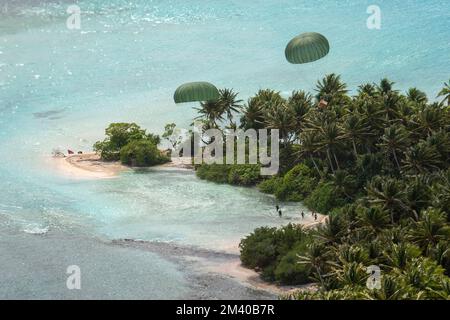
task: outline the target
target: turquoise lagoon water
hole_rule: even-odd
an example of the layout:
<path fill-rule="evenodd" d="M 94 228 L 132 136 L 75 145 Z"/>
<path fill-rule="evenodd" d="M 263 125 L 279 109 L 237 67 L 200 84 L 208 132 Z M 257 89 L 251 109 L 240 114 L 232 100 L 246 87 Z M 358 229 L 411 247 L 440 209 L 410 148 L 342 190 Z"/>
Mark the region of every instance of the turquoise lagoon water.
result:
<path fill-rule="evenodd" d="M 194 116 L 192 105 L 175 105 L 172 100 L 173 91 L 180 83 L 199 80 L 210 81 L 221 87 L 233 87 L 244 100 L 259 89 L 269 87 L 287 94 L 296 89 L 313 90 L 314 83 L 326 73 L 338 72 L 353 90 L 361 82 L 374 82 L 388 75 L 401 91 L 416 85 L 427 93 L 432 100 L 449 76 L 450 24 L 449 1 L 377 1 L 382 13 L 382 30 L 370 30 L 366 28 L 367 8 L 373 1 L 282 1 L 278 0 L 250 1 L 117 1 L 75 1 L 81 10 L 81 30 L 66 29 L 67 8 L 73 1 L 2 1 L 0 5 L 0 158 L 0 297 L 52 298 L 107 297 L 144 298 L 175 298 L 192 296 L 190 275 L 167 257 L 128 248 L 103 247 L 112 239 L 127 238 L 166 242 L 222 251 L 257 226 L 281 224 L 273 209 L 274 200 L 251 189 L 221 186 L 200 181 L 190 172 L 151 170 L 139 173 L 127 172 L 114 180 L 73 180 L 60 175 L 51 165 L 48 158 L 54 147 L 89 150 L 94 142 L 102 137 L 105 126 L 113 121 L 134 121 L 154 132 L 161 132 L 166 123 L 173 122 L 186 128 Z M 321 31 L 331 42 L 331 52 L 325 59 L 309 65 L 290 65 L 284 59 L 284 47 L 293 36 L 306 31 Z M 78 263 L 90 270 L 90 286 L 76 294 L 68 294 L 64 286 L 64 265 Z M 297 216 L 301 206 L 286 204 L 284 224 Z M 118 281 L 125 275 L 135 280 Z M 118 267 L 128 260 L 129 268 Z M 255 297 L 250 293 L 242 293 L 242 297 Z"/>

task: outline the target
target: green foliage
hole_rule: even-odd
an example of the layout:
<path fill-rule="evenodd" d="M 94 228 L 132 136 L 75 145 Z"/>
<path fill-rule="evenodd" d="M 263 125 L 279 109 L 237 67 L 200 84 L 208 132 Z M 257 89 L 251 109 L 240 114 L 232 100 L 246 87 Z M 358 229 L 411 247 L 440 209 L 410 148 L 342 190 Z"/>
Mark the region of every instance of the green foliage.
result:
<path fill-rule="evenodd" d="M 167 156 L 162 155 L 157 146 L 160 142 L 159 136 L 150 133 L 148 134 L 135 123 L 111 123 L 105 131 L 107 137 L 103 141 L 99 141 L 94 144 L 94 151 L 100 154 L 102 160 L 109 161 L 115 161 L 120 160 L 123 164 L 128 165 L 141 167 L 161 164 L 170 160 Z"/>
<path fill-rule="evenodd" d="M 349 212 L 341 212 L 340 216 L 344 217 L 333 229 L 333 233 L 340 236 L 329 237 L 331 227 L 321 227 L 316 231 L 310 231 L 317 236 L 313 247 L 321 247 L 321 250 L 306 250 L 300 261 L 305 261 L 313 270 L 314 277 L 317 281 L 322 283 L 322 289 L 314 293 L 297 292 L 292 298 L 306 299 L 449 299 L 449 278 L 444 274 L 447 270 L 449 244 L 448 227 L 442 214 L 435 210 L 421 212 L 419 221 L 411 223 L 409 219 L 404 219 L 400 225 L 391 225 L 386 213 L 379 209 L 359 207 L 357 219 L 350 218 Z M 364 285 L 365 279 L 364 274 L 365 268 L 374 264 L 380 266 L 382 273 L 382 280 L 381 289 L 370 290 Z M 320 244 L 326 241 L 326 247 Z"/>
<path fill-rule="evenodd" d="M 311 271 L 309 267 L 298 263 L 298 253 L 304 251 L 305 244 L 301 243 L 299 246 L 290 251 L 280 259 L 280 261 L 273 272 L 274 277 L 275 281 L 279 281 L 281 284 L 298 285 L 305 284 L 310 282 L 310 277 Z"/>
<path fill-rule="evenodd" d="M 364 154 L 357 157 L 355 172 L 356 176 L 358 186 L 363 186 L 374 177 L 383 173 L 384 164 L 385 158 L 381 153 L 370 153 L 368 154 Z"/>
<path fill-rule="evenodd" d="M 200 165 L 196 168 L 196 174 L 200 179 L 207 180 L 212 182 L 221 183 L 228 183 L 228 178 L 230 171 L 230 166 L 226 165 L 218 164 L 212 164 L 210 165 L 204 164 Z"/>
<path fill-rule="evenodd" d="M 302 201 L 315 189 L 319 182 L 320 178 L 315 169 L 309 166 L 305 163 L 301 163 L 295 166 L 291 169 L 283 176 L 278 176 L 272 177 L 261 182 L 258 186 L 259 190 L 265 193 L 274 194 L 279 199 L 285 201 Z"/>
<path fill-rule="evenodd" d="M 283 298 L 324 300 L 335 299 L 415 299 L 450 299 L 450 280 L 448 276 L 449 240 L 448 225 L 440 212 L 433 209 L 421 212 L 419 220 L 415 222 L 405 219 L 399 224 L 390 224 L 387 213 L 380 209 L 368 208 L 359 205 L 356 209 L 357 217 L 352 216 L 352 208 L 348 207 L 340 212 L 338 216 L 330 216 L 329 222 L 315 230 L 306 230 L 313 236 L 313 241 L 304 248 L 300 248 L 297 258 L 292 261 L 287 268 L 296 268 L 295 262 L 311 268 L 311 278 L 319 284 L 319 291 L 299 291 Z M 367 268 L 372 265 L 381 267 L 381 289 L 370 289 L 365 285 L 368 277 Z"/>
<path fill-rule="evenodd" d="M 209 101 L 201 102 L 199 108 L 197 108 L 199 115 L 196 119 L 203 123 L 203 129 L 218 128 L 220 123 L 222 123 L 227 119 L 230 128 L 235 128 L 236 126 L 233 119 L 235 114 L 241 110 L 242 106 L 241 107 L 242 100 L 238 99 L 237 96 L 238 94 L 233 91 L 233 89 L 219 89 L 219 98 L 215 101 Z"/>
<path fill-rule="evenodd" d="M 314 174 L 313 170 L 304 164 L 299 164 L 290 170 L 282 179 L 279 185 L 275 190 L 275 195 L 278 199 L 282 200 L 291 201 L 301 201 L 305 199 L 309 194 L 317 185 L 318 181 L 317 177 Z"/>
<path fill-rule="evenodd" d="M 279 282 L 285 284 L 301 284 L 309 282 L 310 268 L 296 263 L 297 254 L 305 248 L 311 239 L 300 226 L 290 224 L 279 229 L 265 227 L 256 229 L 253 233 L 240 242 L 241 260 L 244 266 L 260 271 L 263 278 L 267 280 Z"/>
<path fill-rule="evenodd" d="M 93 147 L 94 151 L 100 154 L 102 160 L 109 161 L 115 161 L 120 159 L 120 150 L 128 144 L 133 141 L 147 140 L 157 146 L 160 142 L 159 136 L 151 134 L 147 134 L 145 129 L 141 129 L 136 123 L 111 123 L 105 130 L 106 139 L 96 142 Z"/>
<path fill-rule="evenodd" d="M 196 175 L 201 179 L 206 180 L 217 183 L 226 183 L 234 185 L 249 186 L 255 185 L 260 179 L 260 165 L 230 165 L 212 164 L 210 165 L 204 164 L 197 166 Z"/>
<path fill-rule="evenodd" d="M 413 87 L 404 94 L 395 89 L 395 83 L 385 78 L 377 84 L 364 84 L 359 87 L 356 96 L 349 96 L 346 85 L 338 75 L 332 74 L 317 82 L 315 98 L 304 91 L 295 91 L 286 99 L 278 92 L 269 89 L 260 91 L 248 100 L 241 113 L 241 129 L 271 128 L 280 130 L 280 170 L 277 176 L 261 181 L 258 186 L 262 192 L 273 194 L 280 200 L 303 201 L 310 209 L 330 215 L 319 225 L 299 231 L 292 226 L 278 229 L 260 228 L 241 241 L 241 258 L 244 265 L 259 271 L 264 279 L 289 284 L 296 284 L 312 281 L 318 285 L 317 292 L 298 292 L 291 297 L 301 299 L 448 299 L 450 292 L 450 157 L 450 130 L 449 87 L 447 82 L 439 95 L 443 100 L 439 103 L 430 103 L 425 93 Z M 255 171 L 227 166 L 202 167 L 197 174 L 207 179 L 224 183 L 251 184 L 259 181 Z M 203 105 L 202 117 L 211 127 L 219 128 L 225 117 L 224 111 L 214 115 L 216 105 Z M 382 274 L 381 290 L 366 288 L 367 268 L 372 265 L 380 266 Z"/>
<path fill-rule="evenodd" d="M 138 167 L 145 167 L 152 166 L 164 163 L 170 160 L 167 156 L 162 155 L 155 144 L 149 140 L 145 139 L 143 140 L 137 140 L 129 142 L 128 144 L 121 148 L 120 153 L 120 160 L 123 164 Z"/>
<path fill-rule="evenodd" d="M 444 88 L 438 93 L 438 97 L 443 97 L 443 99 L 441 103 L 443 106 L 446 102 L 447 106 L 450 106 L 450 79 L 448 82 L 444 83 Z"/>
<path fill-rule="evenodd" d="M 120 152 L 119 154 L 120 149 L 117 148 L 107 140 L 103 141 L 98 141 L 94 144 L 93 149 L 96 153 L 99 153 L 102 160 L 107 161 L 116 161 L 120 159 Z"/>
<path fill-rule="evenodd" d="M 161 137 L 166 140 L 170 143 L 172 149 L 175 149 L 182 141 L 181 130 L 177 129 L 175 123 L 170 123 L 165 125 L 164 132 Z"/>
<path fill-rule="evenodd" d="M 242 240 L 239 245 L 241 254 L 241 260 L 244 266 L 254 269 L 262 270 L 271 264 L 276 260 L 277 254 L 275 238 L 276 228 L 261 227 L 257 229 L 251 234 Z"/>
<path fill-rule="evenodd" d="M 269 194 L 275 194 L 275 193 L 279 186 L 280 185 L 282 184 L 283 179 L 282 177 L 274 176 L 264 180 L 258 184 L 258 187 L 261 192 Z"/>
<path fill-rule="evenodd" d="M 321 213 L 326 213 L 330 212 L 334 208 L 343 206 L 346 202 L 345 199 L 336 194 L 334 185 L 331 183 L 327 183 L 321 182 L 312 192 L 305 200 L 305 204 L 311 209 Z"/>
<path fill-rule="evenodd" d="M 239 185 L 248 186 L 255 185 L 260 179 L 260 165 L 231 165 L 230 172 L 229 170 L 228 178 L 227 182 L 234 185 Z"/>

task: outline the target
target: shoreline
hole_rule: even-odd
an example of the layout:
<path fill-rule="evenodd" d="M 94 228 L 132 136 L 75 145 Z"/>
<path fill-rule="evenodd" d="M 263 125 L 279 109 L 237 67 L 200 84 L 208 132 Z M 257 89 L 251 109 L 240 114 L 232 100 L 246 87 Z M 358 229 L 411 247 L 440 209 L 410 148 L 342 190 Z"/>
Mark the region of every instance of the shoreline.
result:
<path fill-rule="evenodd" d="M 262 280 L 259 273 L 254 270 L 242 266 L 240 259 L 239 245 L 240 239 L 230 241 L 223 246 L 220 252 L 209 251 L 210 255 L 221 254 L 227 257 L 225 261 L 216 262 L 213 258 L 211 262 L 205 253 L 197 254 L 201 250 L 188 253 L 183 257 L 194 259 L 201 263 L 201 268 L 206 272 L 210 272 L 224 275 L 241 283 L 256 289 L 279 295 L 284 294 L 288 294 L 300 289 L 311 289 L 314 285 L 313 283 L 299 286 L 285 286 L 269 282 Z M 131 170 L 133 168 L 122 165 L 119 161 L 111 162 L 102 161 L 97 153 L 85 153 L 63 157 L 53 157 L 53 160 L 56 164 L 57 169 L 64 175 L 76 179 L 108 179 L 117 177 L 120 173 Z M 169 243 L 166 246 L 160 243 L 155 243 L 132 239 L 121 239 L 119 240 L 113 240 L 113 244 L 119 244 L 122 246 L 134 245 L 143 248 L 158 251 L 164 248 L 170 251 Z M 194 169 L 189 158 L 175 158 L 175 160 L 152 168 L 163 170 L 192 170 Z M 301 225 L 305 228 L 312 228 L 323 223 L 328 217 L 324 215 L 318 214 L 318 220 L 307 222 L 300 217 L 288 222 Z"/>
<path fill-rule="evenodd" d="M 51 162 L 62 175 L 77 179 L 101 179 L 114 178 L 123 172 L 132 170 L 134 168 L 123 165 L 118 161 L 112 161 L 110 162 L 101 160 L 99 155 L 92 152 L 87 153 L 71 155 L 64 157 L 52 157 Z M 149 168 L 164 169 L 189 170 L 193 170 L 194 168 L 191 163 L 190 158 L 176 158 L 169 162 L 161 165 L 151 167 Z"/>
<path fill-rule="evenodd" d="M 293 286 L 282 285 L 266 281 L 262 279 L 260 274 L 254 270 L 243 266 L 239 258 L 230 261 L 214 265 L 213 263 L 203 262 L 205 271 L 225 275 L 239 282 L 239 283 L 247 285 L 255 289 L 264 291 L 278 295 L 288 295 L 299 290 L 312 290 L 315 284 L 313 283 L 303 285 Z"/>
<path fill-rule="evenodd" d="M 281 295 L 288 295 L 300 290 L 316 290 L 316 285 L 314 282 L 301 285 L 283 285 L 263 280 L 258 272 L 242 265 L 239 248 L 240 239 L 236 240 L 231 240 L 227 243 L 219 247 L 218 251 L 187 246 L 180 244 L 157 242 L 135 239 L 116 239 L 111 242 L 113 245 L 137 247 L 142 249 L 160 253 L 164 257 L 171 256 L 181 258 L 199 263 L 201 269 L 208 273 L 214 273 L 228 277 L 244 285 L 254 289 L 263 291 L 280 296 Z M 295 219 L 289 223 L 301 225 L 305 228 L 313 228 L 326 222 L 328 216 L 320 214 L 318 214 L 318 220 L 305 223 L 302 218 Z"/>
<path fill-rule="evenodd" d="M 251 289 L 261 291 L 278 296 L 283 295 L 287 295 L 298 290 L 314 290 L 315 285 L 314 283 L 295 286 L 287 286 L 269 282 L 262 280 L 259 273 L 251 269 L 245 268 L 241 263 L 240 258 L 238 253 L 234 253 L 221 251 L 216 251 L 195 247 L 187 246 L 171 243 L 149 241 L 134 239 L 117 239 L 111 241 L 111 245 L 115 246 L 135 248 L 159 254 L 161 257 L 175 261 L 183 261 L 191 264 L 195 262 L 196 270 L 200 270 L 206 274 L 210 273 L 226 277 L 238 283 Z"/>
<path fill-rule="evenodd" d="M 240 258 L 239 246 L 239 242 L 228 245 L 229 247 L 235 250 L 225 252 L 232 252 L 237 254 L 238 258 L 234 260 L 214 266 L 207 267 L 206 270 L 222 274 L 225 274 L 233 278 L 242 283 L 245 283 L 259 290 L 263 290 L 269 292 L 279 295 L 290 294 L 298 290 L 315 290 L 315 283 L 311 283 L 295 286 L 283 285 L 263 280 L 258 272 L 242 265 Z M 300 218 L 295 220 L 291 223 L 303 226 L 303 228 L 313 228 L 326 222 L 328 216 L 320 214 L 318 214 L 318 220 L 307 223 L 301 223 L 305 221 Z"/>
<path fill-rule="evenodd" d="M 96 153 L 86 153 L 82 154 L 71 155 L 64 157 L 53 157 L 52 160 L 57 170 L 64 176 L 76 179 L 103 179 L 114 178 L 120 173 L 130 169 L 117 162 L 110 162 L 102 161 Z"/>

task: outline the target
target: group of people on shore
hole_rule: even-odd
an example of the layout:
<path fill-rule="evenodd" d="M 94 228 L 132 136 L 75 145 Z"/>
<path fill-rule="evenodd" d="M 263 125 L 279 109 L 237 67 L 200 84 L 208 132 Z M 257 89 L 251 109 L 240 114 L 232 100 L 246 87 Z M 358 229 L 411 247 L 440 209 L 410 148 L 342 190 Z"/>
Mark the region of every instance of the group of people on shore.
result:
<path fill-rule="evenodd" d="M 276 208 L 276 212 L 277 212 L 281 219 L 283 214 L 281 209 L 279 205 L 278 204 L 274 207 Z M 311 211 L 311 213 L 314 219 L 314 221 L 317 221 L 318 217 L 318 215 L 315 211 Z M 301 214 L 302 219 L 306 218 L 305 217 L 305 212 L 302 210 L 300 214 Z"/>

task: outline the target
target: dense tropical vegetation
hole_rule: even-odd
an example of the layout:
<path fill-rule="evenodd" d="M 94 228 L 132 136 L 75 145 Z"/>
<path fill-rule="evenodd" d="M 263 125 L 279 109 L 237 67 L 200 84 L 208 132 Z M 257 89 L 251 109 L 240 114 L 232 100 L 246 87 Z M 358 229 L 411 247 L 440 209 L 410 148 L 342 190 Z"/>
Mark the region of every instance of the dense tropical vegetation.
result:
<path fill-rule="evenodd" d="M 145 132 L 147 130 L 141 129 L 136 123 L 112 123 L 105 130 L 106 137 L 103 141 L 99 141 L 94 144 L 94 151 L 100 154 L 101 159 L 107 161 L 115 161 L 120 160 L 122 164 L 139 167 L 143 167 L 161 164 L 169 161 L 169 158 L 160 151 L 157 146 L 160 142 L 160 136 Z"/>
<path fill-rule="evenodd" d="M 442 102 L 429 102 L 425 93 L 413 87 L 403 94 L 396 90 L 393 82 L 383 78 L 379 84 L 370 83 L 359 86 L 356 94 L 352 96 L 338 75 L 332 74 L 317 83 L 315 96 L 303 91 L 295 91 L 287 99 L 274 90 L 261 90 L 243 105 L 232 90 L 220 90 L 220 100 L 202 103 L 198 110 L 203 129 L 220 128 L 225 132 L 231 128 L 253 129 L 266 128 L 279 129 L 281 169 L 278 175 L 267 179 L 258 176 L 258 171 L 250 166 L 228 165 L 201 165 L 196 172 L 202 178 L 222 183 L 249 185 L 258 184 L 261 191 L 275 195 L 279 200 L 302 201 L 311 209 L 329 215 L 324 223 L 315 228 L 292 225 L 281 228 L 260 228 L 241 241 L 241 260 L 244 265 L 259 271 L 264 279 L 287 284 L 317 283 L 316 291 L 300 291 L 289 298 L 302 299 L 450 299 L 450 116 L 448 82 L 439 94 Z M 376 264 L 381 270 L 381 289 L 369 289 L 366 285 L 370 275 L 367 268 Z"/>

